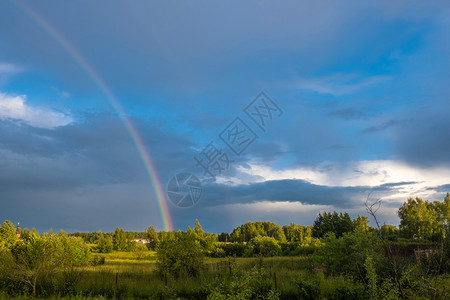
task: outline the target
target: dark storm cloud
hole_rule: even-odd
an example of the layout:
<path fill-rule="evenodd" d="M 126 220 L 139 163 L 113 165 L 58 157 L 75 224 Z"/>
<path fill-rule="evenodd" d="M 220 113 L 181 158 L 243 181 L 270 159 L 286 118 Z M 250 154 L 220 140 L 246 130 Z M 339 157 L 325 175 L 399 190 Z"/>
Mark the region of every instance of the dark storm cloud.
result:
<path fill-rule="evenodd" d="M 84 115 L 84 122 L 76 123 L 51 130 L 36 129 L 14 121 L 5 121 L 0 124 L 0 219 L 22 220 L 25 226 L 36 226 L 43 230 L 47 230 L 51 227 L 78 230 L 95 230 L 102 228 L 110 230 L 121 223 L 140 230 L 152 223 L 156 225 L 160 222 L 159 212 L 153 189 L 135 145 L 117 117 L 113 115 Z M 191 167 L 193 154 L 190 141 L 187 137 L 165 132 L 152 126 L 150 121 L 146 122 L 133 120 L 140 133 L 144 144 L 150 153 L 163 185 L 177 170 Z"/>
<path fill-rule="evenodd" d="M 357 186 L 359 187 L 332 187 L 312 184 L 303 180 L 276 180 L 250 184 L 246 185 L 230 186 L 215 184 L 205 185 L 203 188 L 203 193 L 201 206 L 211 206 L 227 204 L 252 203 L 263 201 L 274 201 L 301 202 L 302 204 L 319 205 L 331 205 L 338 208 L 345 209 L 349 209 L 360 206 L 366 200 L 367 196 L 370 192 L 375 192 L 379 196 L 395 191 L 397 187 L 414 183 L 406 182 L 394 183 L 373 187 Z"/>

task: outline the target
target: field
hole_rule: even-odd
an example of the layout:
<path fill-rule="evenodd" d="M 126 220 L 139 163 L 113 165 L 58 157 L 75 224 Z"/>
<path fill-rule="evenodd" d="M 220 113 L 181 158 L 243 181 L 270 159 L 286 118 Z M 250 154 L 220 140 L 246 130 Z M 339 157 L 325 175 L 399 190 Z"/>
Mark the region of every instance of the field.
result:
<path fill-rule="evenodd" d="M 219 285 L 224 281 L 232 282 L 253 270 L 253 276 L 259 280 L 262 289 L 277 289 L 285 295 L 293 294 L 297 289 L 296 281 L 299 277 L 300 271 L 306 272 L 311 269 L 311 260 L 305 257 L 246 258 L 232 258 L 226 259 L 206 258 L 203 272 L 196 277 L 186 277 L 174 278 L 168 275 L 164 276 L 156 272 L 156 257 L 154 252 L 143 259 L 136 259 L 132 253 L 122 252 L 116 252 L 101 255 L 106 258 L 104 265 L 74 270 L 72 275 L 76 281 L 72 286 L 67 288 L 79 295 L 92 296 L 98 294 L 109 298 L 120 297 L 149 298 L 153 297 L 158 299 L 180 297 L 195 299 L 206 298 L 212 288 Z"/>
<path fill-rule="evenodd" d="M 335 299 L 366 299 L 366 287 L 363 283 L 344 277 L 326 277 L 321 270 L 314 270 L 311 258 L 307 256 L 295 257 L 249 258 L 206 258 L 203 270 L 197 277 L 187 276 L 174 277 L 157 273 L 155 252 L 147 251 L 145 256 L 136 257 L 135 253 L 117 251 L 106 254 L 96 254 L 105 258 L 105 264 L 81 268 L 76 268 L 57 273 L 51 281 L 43 282 L 40 288 L 42 298 L 55 299 L 204 299 L 312 299 L 320 298 Z M 450 286 L 450 276 L 441 276 L 439 280 L 439 286 Z M 7 298 L 4 293 L 2 298 Z"/>

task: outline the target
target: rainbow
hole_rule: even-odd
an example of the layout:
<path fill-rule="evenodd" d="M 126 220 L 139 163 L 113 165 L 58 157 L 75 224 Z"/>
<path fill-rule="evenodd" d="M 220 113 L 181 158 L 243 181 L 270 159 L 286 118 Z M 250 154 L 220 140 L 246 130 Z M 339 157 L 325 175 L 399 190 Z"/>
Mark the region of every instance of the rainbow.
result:
<path fill-rule="evenodd" d="M 104 81 L 94 69 L 75 48 L 71 43 L 66 39 L 52 26 L 36 12 L 20 1 L 13 1 L 13 3 L 35 22 L 57 42 L 66 50 L 69 55 L 73 57 L 105 95 L 116 112 L 119 116 L 126 130 L 130 136 L 142 160 L 151 183 L 154 189 L 155 195 L 157 199 L 164 228 L 168 232 L 174 229 L 167 200 L 153 163 L 140 135 L 128 117 L 120 103 L 111 90 Z"/>

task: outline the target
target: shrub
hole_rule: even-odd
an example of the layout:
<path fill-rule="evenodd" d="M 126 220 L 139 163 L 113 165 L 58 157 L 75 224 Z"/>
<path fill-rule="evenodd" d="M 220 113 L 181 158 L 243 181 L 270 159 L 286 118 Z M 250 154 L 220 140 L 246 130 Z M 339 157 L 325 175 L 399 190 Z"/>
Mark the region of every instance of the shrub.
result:
<path fill-rule="evenodd" d="M 157 266 L 160 273 L 169 273 L 177 277 L 181 275 L 197 276 L 199 273 L 203 264 L 204 258 L 202 248 L 199 242 L 196 240 L 195 235 L 184 232 L 179 232 L 174 239 L 165 240 L 159 243 L 156 251 L 157 253 Z"/>
<path fill-rule="evenodd" d="M 345 233 L 341 238 L 337 239 L 333 233 L 328 233 L 323 240 L 324 244 L 323 246 L 317 248 L 314 254 L 314 259 L 316 263 L 324 267 L 325 267 L 327 275 L 349 275 L 357 278 L 363 280 L 365 279 L 364 265 L 368 256 L 372 257 L 375 265 L 381 258 L 378 252 L 380 245 L 378 238 L 371 232 L 366 233 L 358 231 L 350 233 Z"/>
<path fill-rule="evenodd" d="M 282 254 L 281 253 L 281 247 L 278 242 L 278 241 L 273 238 L 269 237 L 254 237 L 249 243 L 249 245 L 247 251 L 247 256 L 257 256 L 270 257 L 274 256 Z"/>
<path fill-rule="evenodd" d="M 247 248 L 248 247 L 244 244 L 238 243 L 229 243 L 227 244 L 219 243 L 219 247 L 223 249 L 226 257 L 243 257 Z"/>

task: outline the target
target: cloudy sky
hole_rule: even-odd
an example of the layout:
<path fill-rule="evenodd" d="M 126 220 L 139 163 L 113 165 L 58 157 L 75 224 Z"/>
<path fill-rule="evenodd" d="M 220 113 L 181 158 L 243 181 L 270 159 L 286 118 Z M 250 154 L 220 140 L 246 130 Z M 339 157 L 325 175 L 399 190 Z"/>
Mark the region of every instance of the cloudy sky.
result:
<path fill-rule="evenodd" d="M 320 211 L 348 211 L 352 217 L 365 212 L 364 202 L 370 192 L 372 201 L 381 197 L 380 220 L 389 224 L 398 224 L 397 209 L 409 196 L 441 201 L 450 187 L 450 86 L 448 82 L 450 66 L 450 6 L 448 1 L 323 1 L 319 2 L 283 1 L 174 1 L 154 2 L 132 1 L 1 1 L 0 6 L 0 221 L 7 219 L 43 231 L 63 229 L 67 231 L 110 231 L 119 226 L 127 230 L 142 230 L 152 224 L 158 229 L 186 229 L 197 218 L 206 230 L 213 232 L 227 231 L 247 221 L 272 221 L 282 225 L 292 222 L 310 225 Z M 196 205 L 181 208 L 171 202 L 167 189 L 171 178 L 180 173 L 194 174 L 201 182 L 202 194 Z"/>

